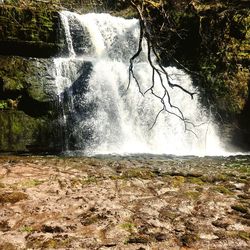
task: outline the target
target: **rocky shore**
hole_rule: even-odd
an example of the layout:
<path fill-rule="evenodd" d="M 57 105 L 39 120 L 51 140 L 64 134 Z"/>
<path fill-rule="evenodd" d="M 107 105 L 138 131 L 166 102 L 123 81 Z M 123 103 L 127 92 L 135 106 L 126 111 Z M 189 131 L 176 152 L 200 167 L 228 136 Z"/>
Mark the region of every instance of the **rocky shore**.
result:
<path fill-rule="evenodd" d="M 6 250 L 23 249 L 160 249 L 237 249 L 241 250 L 250 248 L 250 166 L 250 157 L 246 156 L 223 158 L 203 158 L 187 157 L 177 158 L 158 156 L 98 157 L 93 158 L 83 157 L 27 156 L 0 156 L 0 249 Z"/>

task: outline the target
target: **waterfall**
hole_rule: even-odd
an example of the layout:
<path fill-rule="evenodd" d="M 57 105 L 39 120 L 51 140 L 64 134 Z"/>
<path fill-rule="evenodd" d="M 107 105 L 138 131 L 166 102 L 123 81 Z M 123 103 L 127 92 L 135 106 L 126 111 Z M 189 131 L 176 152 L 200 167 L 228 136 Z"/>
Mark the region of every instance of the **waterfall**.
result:
<path fill-rule="evenodd" d="M 144 96 L 139 93 L 137 83 L 132 80 L 128 89 L 129 73 L 128 75 L 129 60 L 137 50 L 138 45 L 139 29 L 138 20 L 134 19 L 127 20 L 107 14 L 92 14 L 80 15 L 65 11 L 60 14 L 65 31 L 65 35 L 69 53 L 67 57 L 54 59 L 55 74 L 57 89 L 63 108 L 63 121 L 65 125 L 65 150 L 77 151 L 87 155 L 100 154 L 118 154 L 141 153 L 187 155 L 220 155 L 226 154 L 216 132 L 216 126 L 213 122 L 211 117 L 201 106 L 196 95 L 193 100 L 179 88 L 169 89 L 172 104 L 178 106 L 186 118 L 192 122 L 185 125 L 183 121 L 177 117 L 166 112 L 162 112 L 156 117 L 162 107 L 161 101 L 148 91 Z M 136 61 L 134 65 L 134 71 L 144 93 L 149 88 L 152 82 L 152 70 L 147 61 L 145 47 L 144 51 Z M 196 91 L 189 76 L 179 69 L 172 67 L 165 68 L 172 82 L 180 85 L 191 92 Z M 162 95 L 160 80 L 156 78 L 156 95 Z M 178 112 L 168 107 L 171 112 Z"/>

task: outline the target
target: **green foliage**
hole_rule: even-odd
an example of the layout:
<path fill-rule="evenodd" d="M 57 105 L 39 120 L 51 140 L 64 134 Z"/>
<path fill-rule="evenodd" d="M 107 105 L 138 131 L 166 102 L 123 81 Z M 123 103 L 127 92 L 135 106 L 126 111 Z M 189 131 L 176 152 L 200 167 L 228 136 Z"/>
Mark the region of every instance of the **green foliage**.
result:
<path fill-rule="evenodd" d="M 213 189 L 218 192 L 226 195 L 230 195 L 233 194 L 230 190 L 225 187 L 221 185 L 214 187 Z"/>
<path fill-rule="evenodd" d="M 129 222 L 123 222 L 125 223 L 121 224 L 121 228 L 129 232 L 129 233 L 133 233 L 135 231 L 136 227 L 134 223 L 127 221 Z"/>
<path fill-rule="evenodd" d="M 7 109 L 8 107 L 8 103 L 4 100 L 0 100 L 0 110 L 3 109 Z"/>

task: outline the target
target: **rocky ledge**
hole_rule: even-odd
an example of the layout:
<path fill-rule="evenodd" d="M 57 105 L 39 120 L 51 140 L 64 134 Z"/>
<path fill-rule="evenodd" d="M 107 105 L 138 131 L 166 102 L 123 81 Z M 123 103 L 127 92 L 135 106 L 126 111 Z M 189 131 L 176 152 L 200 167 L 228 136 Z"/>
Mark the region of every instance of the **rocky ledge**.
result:
<path fill-rule="evenodd" d="M 250 157 L 230 158 L 180 158 L 176 159 L 156 157 L 152 158 L 148 157 L 79 158 L 47 157 L 2 157 L 0 159 L 0 249 L 131 249 L 183 249 L 236 249 L 243 250 L 249 249 L 250 243 L 250 174 L 249 170 Z"/>
<path fill-rule="evenodd" d="M 64 36 L 62 30 L 59 13 L 45 7 L 43 9 L 18 7 L 6 5 L 0 5 L 0 55 L 17 55 L 27 57 L 40 57 L 45 58 L 56 55 L 64 49 Z"/>

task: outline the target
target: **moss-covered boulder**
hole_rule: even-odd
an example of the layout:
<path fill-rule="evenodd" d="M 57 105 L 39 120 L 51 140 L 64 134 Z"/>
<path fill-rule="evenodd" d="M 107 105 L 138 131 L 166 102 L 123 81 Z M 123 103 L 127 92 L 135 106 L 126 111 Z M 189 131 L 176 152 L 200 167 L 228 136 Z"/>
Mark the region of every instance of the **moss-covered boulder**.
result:
<path fill-rule="evenodd" d="M 41 117 L 32 117 L 26 114 L 22 111 L 9 109 L 4 111 L 0 110 L 0 152 L 57 152 L 62 150 L 62 140 L 60 139 L 62 135 L 59 125 L 56 120 L 53 123 L 49 118 L 45 116 Z"/>
<path fill-rule="evenodd" d="M 49 57 L 60 53 L 64 47 L 64 42 L 63 33 L 60 21 L 59 13 L 46 7 L 42 8 L 35 8 L 22 6 L 18 7 L 4 4 L 0 6 L 0 54 L 5 55 L 18 55 L 28 57 Z"/>
<path fill-rule="evenodd" d="M 25 152 L 29 151 L 44 152 L 56 152 L 62 150 L 62 129 L 58 118 L 60 117 L 60 109 L 58 105 L 58 99 L 54 83 L 53 72 L 51 72 L 51 68 L 52 61 L 48 59 L 28 59 L 16 56 L 0 56 L 0 145 L 0 152 Z"/>
<path fill-rule="evenodd" d="M 54 82 L 54 78 L 51 65 L 53 64 L 53 60 L 43 59 L 27 59 L 22 57 L 14 56 L 0 56 L 0 100 L 7 100 L 9 99 L 16 100 L 16 105 L 18 106 L 25 101 L 24 98 L 32 100 L 37 103 L 43 104 L 48 106 L 53 103 L 57 100 L 57 92 L 56 87 Z M 49 111 L 47 107 L 45 111 Z"/>

